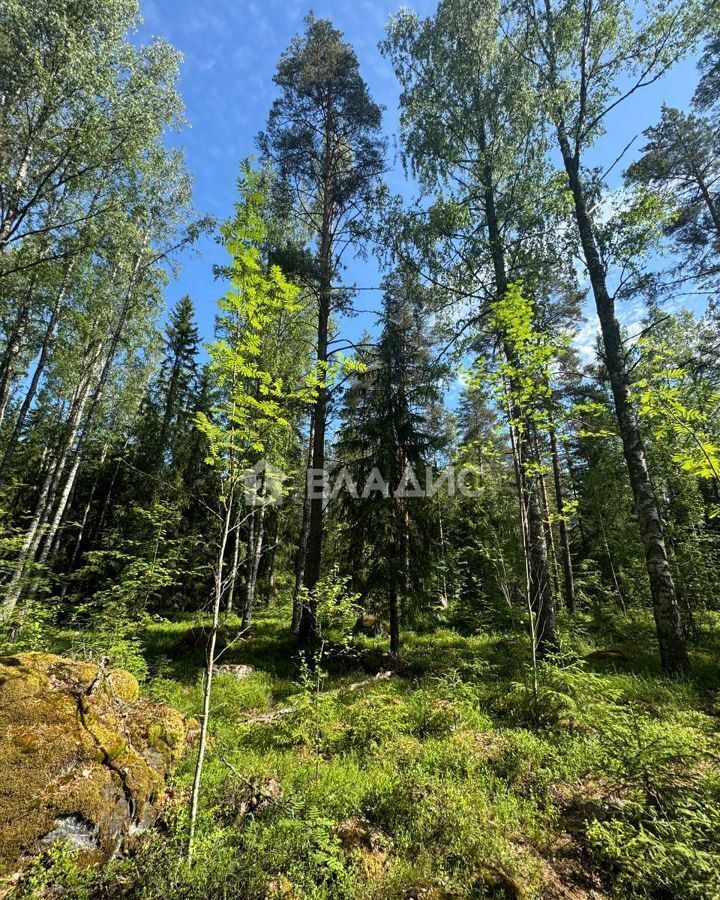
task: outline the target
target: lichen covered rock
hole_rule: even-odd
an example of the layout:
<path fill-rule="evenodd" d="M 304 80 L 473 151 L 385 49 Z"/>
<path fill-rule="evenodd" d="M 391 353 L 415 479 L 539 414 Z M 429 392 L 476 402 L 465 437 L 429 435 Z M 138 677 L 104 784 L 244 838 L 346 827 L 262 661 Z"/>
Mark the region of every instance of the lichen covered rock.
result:
<path fill-rule="evenodd" d="M 126 671 L 105 669 L 91 663 L 72 661 L 48 653 L 25 653 L 0 659 L 0 870 L 62 838 L 72 844 L 89 860 L 105 859 L 124 849 L 132 835 L 154 823 L 163 797 L 165 780 L 183 754 L 191 724 L 177 711 L 140 696 L 137 680 Z"/>

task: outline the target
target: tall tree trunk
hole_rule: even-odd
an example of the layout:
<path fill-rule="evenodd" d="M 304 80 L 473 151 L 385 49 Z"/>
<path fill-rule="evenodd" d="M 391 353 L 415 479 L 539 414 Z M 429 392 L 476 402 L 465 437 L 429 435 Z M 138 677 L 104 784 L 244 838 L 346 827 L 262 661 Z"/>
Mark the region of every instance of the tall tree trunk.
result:
<path fill-rule="evenodd" d="M 400 635 L 399 612 L 399 607 L 397 585 L 397 581 L 396 577 L 392 577 L 390 582 L 389 597 L 388 596 L 389 610 L 390 642 L 390 650 L 392 654 L 397 654 L 400 649 Z"/>
<path fill-rule="evenodd" d="M 149 227 L 144 234 L 142 247 L 137 253 L 128 285 L 124 293 L 122 304 L 112 335 L 110 345 L 86 416 L 84 425 L 76 446 L 72 465 L 56 503 L 54 514 L 48 529 L 39 563 L 44 564 L 48 558 L 69 502 L 89 438 L 92 433 L 95 416 L 100 408 L 104 393 L 131 307 L 137 280 L 140 271 L 144 250 L 149 240 L 150 232 Z"/>
<path fill-rule="evenodd" d="M 605 551 L 608 561 L 619 607 L 624 615 L 626 612 L 626 606 L 616 570 L 605 527 L 604 520 L 599 504 L 597 504 L 597 509 L 603 541 Z"/>
<path fill-rule="evenodd" d="M 318 491 L 316 481 L 315 494 L 320 494 L 309 499 L 309 518 L 303 577 L 303 584 L 311 595 L 308 602 L 301 605 L 298 633 L 299 642 L 304 646 L 315 639 L 317 633 L 316 606 L 312 594 L 321 574 L 322 551 L 324 528 L 324 500 L 322 490 Z M 312 469 L 316 478 L 323 478 L 325 467 L 325 442 L 327 407 L 326 369 L 327 365 L 329 304 L 327 292 L 321 293 L 320 302 L 318 336 L 318 366 L 321 383 L 318 388 L 313 414 L 312 439 Z"/>
<path fill-rule="evenodd" d="M 48 322 L 30 383 L 28 385 L 23 402 L 18 413 L 0 465 L 0 486 L 4 483 L 5 477 L 14 455 L 19 440 L 25 425 L 26 418 L 36 395 L 40 380 L 48 360 L 67 292 L 69 288 L 72 273 L 75 263 L 75 256 L 69 261 Z"/>
<path fill-rule="evenodd" d="M 634 500 L 645 556 L 662 666 L 667 673 L 684 673 L 689 671 L 689 657 L 665 542 L 664 525 L 648 469 L 645 451 L 631 397 L 629 380 L 620 327 L 616 317 L 614 301 L 608 292 L 604 267 L 600 256 L 580 174 L 578 158 L 572 153 L 568 136 L 563 125 L 559 123 L 557 130 L 559 144 L 574 203 L 576 220 L 601 327 L 606 363 L 611 384 L 617 419 Z"/>
<path fill-rule="evenodd" d="M 524 506 L 527 519 L 529 605 L 534 615 L 535 624 L 533 634 L 537 656 L 541 658 L 557 650 L 557 642 L 555 626 L 555 606 L 549 576 L 546 542 L 538 479 L 536 460 L 533 459 L 527 428 L 523 428 L 519 437 L 520 466 L 524 499 Z"/>
<path fill-rule="evenodd" d="M 304 496 L 302 507 L 301 525 L 295 559 L 295 579 L 293 595 L 293 611 L 290 629 L 292 634 L 298 634 L 302 612 L 301 589 L 303 585 L 310 515 L 310 501 Z"/>
<path fill-rule="evenodd" d="M 25 336 L 27 332 L 31 306 L 32 296 L 37 278 L 33 272 L 23 299 L 16 314 L 15 321 L 10 332 L 0 368 L 0 427 L 4 422 L 7 409 L 10 402 L 13 382 L 16 377 L 16 362 L 22 351 Z"/>
<path fill-rule="evenodd" d="M 72 554 L 67 566 L 67 569 L 64 575 L 69 576 L 75 571 L 81 552 L 91 511 L 99 485 L 103 468 L 109 448 L 109 444 L 105 441 L 101 454 L 96 475 L 93 481 L 84 509 L 77 536 L 75 540 Z M 60 598 L 62 602 L 65 599 L 68 588 L 68 581 L 67 577 L 62 588 Z"/>
<path fill-rule="evenodd" d="M 551 514 L 545 476 L 545 469 L 541 451 L 540 443 L 537 432 L 537 428 L 533 427 L 533 439 L 534 457 L 540 469 L 538 477 L 540 489 L 541 510 L 543 517 L 543 527 L 546 544 L 546 548 L 550 563 L 550 570 L 552 589 L 554 593 L 558 593 L 560 581 L 557 554 L 551 520 Z"/>
<path fill-rule="evenodd" d="M 556 506 L 559 520 L 559 527 L 560 549 L 563 573 L 563 593 L 566 610 L 572 615 L 575 610 L 575 590 L 569 534 L 562 482 L 560 461 L 555 426 L 552 422 L 549 431 L 552 464 Z"/>
<path fill-rule="evenodd" d="M 449 603 L 447 577 L 447 549 L 444 528 L 443 506 L 440 494 L 438 491 L 438 517 L 439 537 L 441 556 L 441 563 L 442 567 L 440 575 L 440 604 L 442 609 L 447 609 Z"/>
<path fill-rule="evenodd" d="M 94 525 L 89 540 L 90 546 L 96 546 L 102 534 L 110 509 L 111 502 L 126 450 L 128 446 L 130 438 L 128 436 L 123 445 L 122 451 L 118 454 L 111 479 L 104 497 L 101 509 L 97 521 Z"/>
<path fill-rule="evenodd" d="M 0 366 L 0 425 L 3 424 L 11 396 L 13 382 L 16 376 L 16 362 L 23 348 L 23 343 L 27 328 L 30 310 L 30 299 L 32 292 L 32 286 L 26 290 L 24 299 L 20 304 L 17 310 L 14 323 L 10 326 L 5 349 Z"/>
<path fill-rule="evenodd" d="M 325 442 L 327 418 L 327 400 L 328 327 L 332 301 L 332 277 L 334 269 L 333 248 L 333 174 L 334 170 L 333 147 L 334 132 L 333 113 L 327 109 L 323 126 L 323 144 L 321 202 L 322 216 L 319 238 L 318 326 L 317 341 L 317 364 L 320 383 L 314 407 L 312 438 L 312 467 L 315 473 L 324 479 L 325 461 Z M 321 491 L 319 497 L 312 496 L 310 500 L 309 523 L 303 582 L 309 593 L 308 602 L 301 605 L 298 639 L 301 645 L 306 645 L 317 637 L 317 610 L 313 592 L 321 574 L 324 527 L 324 498 Z"/>
<path fill-rule="evenodd" d="M 69 420 L 64 431 L 57 453 L 51 461 L 41 485 L 33 516 L 18 554 L 15 569 L 6 589 L 2 612 L 2 619 L 7 619 L 12 615 L 22 592 L 23 585 L 22 580 L 28 564 L 33 562 L 44 533 L 44 525 L 50 511 L 52 500 L 65 468 L 71 448 L 77 437 L 85 405 L 89 396 L 93 370 L 98 360 L 95 354 L 89 365 L 84 379 L 76 388 L 71 406 Z M 99 344 L 95 353 L 99 353 Z"/>
<path fill-rule="evenodd" d="M 5 213 L 0 223 L 0 253 L 5 252 L 7 243 L 13 232 L 19 224 L 20 202 L 27 181 L 29 166 L 33 150 L 32 145 L 28 143 L 19 166 L 8 201 Z"/>
<path fill-rule="evenodd" d="M 516 430 L 519 470 L 516 475 L 521 492 L 522 515 L 527 527 L 525 546 L 527 554 L 527 576 L 530 595 L 528 600 L 536 614 L 537 651 L 540 656 L 557 648 L 554 601 L 550 584 L 547 560 L 547 553 L 537 475 L 527 471 L 525 464 L 533 459 L 529 440 L 530 422 L 525 422 L 523 427 Z M 483 173 L 484 204 L 490 251 L 495 282 L 496 299 L 500 300 L 506 294 L 508 287 L 504 245 L 496 210 L 493 173 L 487 150 L 484 124 L 480 122 L 479 135 L 479 147 L 483 157 Z M 523 415 L 523 411 L 515 408 L 512 400 L 509 409 L 512 429 L 514 423 L 519 423 Z M 505 355 L 509 362 L 514 362 L 514 351 L 508 344 L 505 335 L 500 335 Z"/>

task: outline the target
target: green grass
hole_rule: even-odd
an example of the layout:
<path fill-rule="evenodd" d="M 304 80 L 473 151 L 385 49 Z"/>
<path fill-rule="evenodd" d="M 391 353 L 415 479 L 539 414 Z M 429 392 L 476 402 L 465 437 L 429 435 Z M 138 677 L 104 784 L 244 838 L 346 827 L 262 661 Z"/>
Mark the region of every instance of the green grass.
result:
<path fill-rule="evenodd" d="M 348 692 L 347 684 L 368 677 L 359 671 L 326 678 L 320 688 L 302 677 L 297 651 L 286 629 L 288 610 L 261 612 L 251 634 L 232 643 L 221 661 L 251 663 L 257 671 L 242 681 L 219 676 L 214 683 L 210 744 L 204 775 L 195 866 L 189 870 L 182 859 L 187 822 L 186 801 L 195 761 L 191 753 L 177 774 L 163 834 L 148 835 L 134 859 L 112 863 L 93 875 L 55 875 L 68 897 L 161 898 L 173 893 L 187 900 L 277 898 L 308 900 L 516 897 L 590 897 L 717 898 L 720 894 L 720 803 L 717 648 L 709 644 L 695 652 L 694 678 L 672 682 L 658 674 L 649 619 L 612 620 L 612 628 L 585 615 L 564 630 L 562 663 L 540 668 L 535 691 L 526 640 L 508 634 L 461 635 L 448 629 L 405 635 L 403 653 L 411 665 L 405 674 Z M 197 617 L 149 625 L 143 639 L 148 692 L 191 715 L 200 712 L 203 653 L 182 643 Z M 251 721 L 253 716 L 289 704 L 297 711 L 264 724 Z M 55 865 L 62 873 L 72 867 L 63 859 Z M 240 623 L 228 622 L 231 640 Z M 612 644 L 613 654 L 592 654 Z M 596 639 L 600 626 L 612 639 Z M 248 811 L 248 796 L 260 805 Z"/>

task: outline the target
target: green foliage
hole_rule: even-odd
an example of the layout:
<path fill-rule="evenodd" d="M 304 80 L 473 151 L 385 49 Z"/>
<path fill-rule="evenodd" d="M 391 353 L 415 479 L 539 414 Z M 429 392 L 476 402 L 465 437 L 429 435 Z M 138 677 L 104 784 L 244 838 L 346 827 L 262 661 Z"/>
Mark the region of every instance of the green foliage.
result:
<path fill-rule="evenodd" d="M 649 326 L 651 330 L 638 341 L 637 348 L 642 357 L 639 375 L 634 386 L 638 394 L 638 413 L 645 419 L 654 439 L 682 473 L 714 483 L 716 492 L 720 487 L 720 425 L 718 418 L 720 395 L 712 380 L 700 377 L 689 368 L 694 364 L 687 359 L 690 351 L 691 359 L 699 355 L 703 333 L 702 326 L 691 313 L 685 313 L 664 321 L 655 315 Z"/>
<path fill-rule="evenodd" d="M 10 896 L 15 900 L 42 900 L 51 891 L 61 890 L 64 896 L 77 900 L 90 900 L 91 895 L 87 885 L 87 879 L 77 870 L 78 852 L 66 842 L 58 841 L 54 845 L 37 856 L 34 860 L 28 872 L 24 874 L 17 887 L 11 891 Z"/>
<path fill-rule="evenodd" d="M 505 652 L 502 633 L 464 639 L 451 630 L 406 635 L 406 652 L 413 672 L 350 690 L 347 683 L 368 678 L 363 672 L 322 676 L 319 693 L 312 671 L 296 660 L 293 679 L 272 677 L 262 668 L 277 665 L 265 646 L 278 641 L 283 619 L 258 613 L 256 635 L 232 646 L 226 661 L 253 659 L 261 669 L 243 681 L 220 675 L 215 681 L 211 731 L 212 750 L 206 768 L 193 867 L 183 861 L 187 812 L 183 803 L 166 809 L 165 835 L 146 834 L 133 857 L 79 874 L 62 850 L 49 878 L 39 862 L 23 884 L 62 886 L 68 899 L 106 896 L 150 900 L 165 896 L 169 887 L 190 900 L 259 899 L 284 891 L 313 900 L 403 898 L 414 892 L 445 889 L 459 896 L 545 896 L 553 884 L 569 891 L 579 889 L 571 874 L 553 863 L 561 837 L 583 861 L 583 875 L 618 896 L 656 896 L 664 890 L 682 898 L 712 897 L 717 877 L 718 781 L 713 769 L 719 743 L 715 721 L 704 709 L 707 686 L 640 673 L 652 641 L 652 622 L 615 623 L 628 649 L 625 673 L 606 669 L 587 652 L 603 647 L 603 628 L 587 617 L 563 639 L 569 648 L 562 666 L 539 666 L 539 708 L 526 684 L 525 653 Z M 193 714 L 201 707 L 203 691 L 194 676 L 181 681 L 164 678 L 151 680 L 152 693 Z M 237 820 L 226 812 L 231 793 L 251 797 L 272 781 L 277 785 L 268 804 Z M 192 779 L 192 759 L 187 759 L 178 775 L 175 791 L 182 794 Z M 148 625 L 146 647 L 168 632 L 169 623 Z M 296 710 L 261 723 L 251 718 L 280 706 Z M 171 625 L 174 642 L 191 625 Z"/>
<path fill-rule="evenodd" d="M 209 727 L 192 864 L 186 858 L 193 757 L 182 763 L 158 829 L 139 836 L 130 856 L 83 870 L 70 847 L 57 844 L 29 863 L 10 894 L 18 898 L 250 900 L 402 900 L 412 898 L 584 895 L 702 898 L 720 895 L 717 664 L 720 569 L 720 405 L 716 302 L 701 316 L 650 310 L 637 335 L 617 328 L 615 301 L 674 294 L 685 280 L 715 291 L 718 249 L 718 38 L 708 40 L 692 113 L 664 108 L 620 191 L 608 178 L 630 147 L 591 167 L 589 152 L 618 103 L 660 78 L 716 19 L 712 2 L 582 4 L 579 0 L 442 0 L 427 19 L 405 9 L 391 19 L 382 48 L 398 77 L 401 154 L 421 193 L 410 209 L 385 197 L 381 109 L 371 98 L 353 49 L 331 22 L 310 15 L 280 60 L 274 80 L 279 93 L 259 142 L 264 168 L 243 162 L 234 214 L 218 233 L 230 261 L 215 271 L 227 281 L 202 372 L 192 301 L 182 298 L 159 333 L 163 289 L 183 249 L 208 225 L 191 219 L 191 187 L 180 153 L 167 149 L 166 130 L 182 125 L 177 52 L 160 40 L 142 47 L 128 37 L 140 14 L 135 0 L 5 0 L 0 7 L 0 562 L 4 651 L 49 649 L 131 670 L 150 691 Z M 323 522 L 312 519 L 309 559 L 324 562 L 320 579 L 297 598 L 317 633 L 301 653 L 287 629 L 294 554 L 302 564 L 302 492 L 292 491 L 309 462 L 304 443 L 310 409 L 316 436 L 334 433 L 336 457 L 361 486 L 376 466 L 395 488 L 414 469 L 464 468 L 473 496 L 331 498 Z M 337 315 L 349 311 L 352 290 L 339 285 L 344 250 L 370 237 L 387 266 L 378 341 L 367 333 L 348 358 Z M 650 604 L 674 593 L 655 571 L 668 554 L 683 624 L 668 601 L 678 645 L 691 638 L 696 672 L 674 681 L 660 677 Z M 586 289 L 575 264 L 579 240 L 602 317 L 602 354 L 585 367 L 571 347 Z M 562 593 L 561 562 L 576 576 L 578 610 L 559 613 L 552 661 L 535 662 L 535 604 L 549 617 Z M 382 654 L 383 637 L 352 637 L 360 609 L 390 611 L 394 652 L 402 618 L 406 659 Z M 251 663 L 249 678 L 202 677 L 210 628 L 221 662 Z M 455 410 L 444 407 L 448 357 L 457 364 L 463 395 Z M 273 469 L 282 469 L 283 507 L 250 507 L 244 499 L 268 500 Z M 237 581 L 249 597 L 241 619 L 223 605 Z M 680 252 L 660 278 L 645 271 L 668 248 Z M 263 587 L 250 628 L 253 559 Z"/>
<path fill-rule="evenodd" d="M 619 896 L 655 896 L 663 890 L 681 898 L 711 897 L 720 887 L 719 858 L 715 838 L 720 822 L 720 799 L 716 776 L 704 772 L 703 759 L 709 748 L 703 735 L 684 725 L 653 720 L 629 709 L 609 720 L 603 738 L 609 773 L 622 788 L 623 798 L 618 814 L 609 820 L 593 820 L 588 823 L 588 842 L 594 853 L 611 874 Z"/>
<path fill-rule="evenodd" d="M 221 403 L 209 414 L 199 413 L 196 418 L 197 426 L 207 439 L 209 447 L 208 462 L 222 474 L 226 491 L 237 483 L 244 470 L 252 465 L 258 457 L 270 455 L 279 434 L 291 427 L 286 408 L 288 402 L 306 399 L 309 395 L 286 377 L 276 353 L 283 350 L 281 335 L 301 308 L 297 288 L 288 281 L 278 266 L 265 267 L 262 255 L 268 228 L 263 213 L 266 200 L 262 192 L 262 175 L 245 162 L 240 182 L 241 199 L 236 208 L 236 217 L 223 227 L 223 240 L 232 258 L 231 288 L 219 304 L 218 330 L 222 336 L 208 346 L 211 373 L 222 395 Z"/>

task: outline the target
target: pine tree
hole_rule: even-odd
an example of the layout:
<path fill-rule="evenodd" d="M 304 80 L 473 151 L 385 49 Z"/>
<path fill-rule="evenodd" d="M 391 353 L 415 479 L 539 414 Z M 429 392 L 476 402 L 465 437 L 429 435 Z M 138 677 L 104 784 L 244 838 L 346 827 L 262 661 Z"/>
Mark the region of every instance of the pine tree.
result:
<path fill-rule="evenodd" d="M 280 60 L 274 80 L 282 94 L 271 108 L 266 131 L 258 140 L 265 159 L 271 162 L 288 197 L 287 214 L 303 226 L 313 245 L 315 256 L 310 284 L 317 304 L 316 358 L 318 382 L 312 422 L 312 469 L 324 471 L 328 398 L 327 382 L 329 354 L 328 331 L 331 314 L 337 309 L 341 295 L 333 286 L 343 249 L 356 239 L 360 223 L 371 213 L 384 163 L 384 142 L 380 134 L 381 109 L 372 99 L 360 74 L 356 54 L 330 22 L 309 15 L 304 35 L 295 37 Z M 311 595 L 321 573 L 324 524 L 322 498 L 312 498 L 310 504 L 304 583 Z M 313 603 L 304 606 L 299 629 L 300 642 L 308 642 L 316 633 Z"/>
<path fill-rule="evenodd" d="M 628 168 L 626 175 L 630 184 L 659 195 L 667 212 L 665 229 L 675 240 L 683 254 L 683 270 L 690 263 L 692 275 L 696 278 L 717 270 L 720 257 L 720 193 L 717 188 L 720 171 L 720 134 L 707 119 L 663 105 L 660 121 L 644 132 L 647 142 L 643 149 L 643 156 Z"/>

